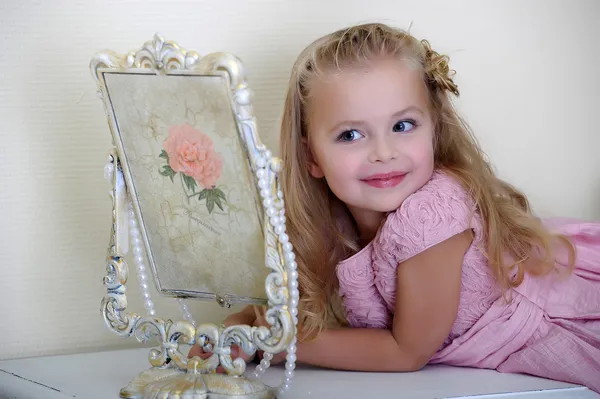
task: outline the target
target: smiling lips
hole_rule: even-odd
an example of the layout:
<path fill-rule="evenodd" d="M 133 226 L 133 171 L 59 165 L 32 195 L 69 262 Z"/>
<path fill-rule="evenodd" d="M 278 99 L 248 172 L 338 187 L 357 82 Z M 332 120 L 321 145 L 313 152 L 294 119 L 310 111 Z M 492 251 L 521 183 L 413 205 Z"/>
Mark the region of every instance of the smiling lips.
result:
<path fill-rule="evenodd" d="M 390 172 L 392 173 L 380 174 L 376 174 L 360 180 L 363 182 L 373 187 L 378 188 L 391 188 L 396 186 L 404 180 L 406 173 L 402 172 Z"/>

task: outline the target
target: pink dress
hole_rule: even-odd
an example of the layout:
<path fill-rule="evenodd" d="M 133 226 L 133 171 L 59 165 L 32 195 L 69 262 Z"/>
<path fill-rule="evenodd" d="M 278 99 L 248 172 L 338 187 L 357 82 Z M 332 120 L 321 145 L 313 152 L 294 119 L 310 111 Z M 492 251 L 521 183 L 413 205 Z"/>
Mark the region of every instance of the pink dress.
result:
<path fill-rule="evenodd" d="M 481 219 L 476 212 L 473 218 L 474 202 L 453 178 L 437 172 L 425 186 L 405 200 L 398 210 L 389 214 L 375 239 L 361 251 L 337 265 L 337 274 L 348 321 L 352 327 L 375 328 L 391 328 L 395 306 L 396 284 L 396 268 L 400 263 L 432 246 L 468 229 L 474 230 L 475 238 L 464 258 L 459 309 L 450 334 L 443 345 L 429 362 L 471 367 L 495 369 L 502 372 L 524 373 L 584 385 L 600 393 L 600 223 L 558 221 L 548 222 L 551 228 L 570 237 L 577 250 L 576 270 L 570 277 L 559 280 L 553 276 L 538 278 L 527 276 L 523 284 L 512 291 L 512 302 L 506 303 L 491 273 L 486 260 L 480 248 L 484 248 Z M 556 261 L 564 264 L 566 258 L 559 254 Z"/>

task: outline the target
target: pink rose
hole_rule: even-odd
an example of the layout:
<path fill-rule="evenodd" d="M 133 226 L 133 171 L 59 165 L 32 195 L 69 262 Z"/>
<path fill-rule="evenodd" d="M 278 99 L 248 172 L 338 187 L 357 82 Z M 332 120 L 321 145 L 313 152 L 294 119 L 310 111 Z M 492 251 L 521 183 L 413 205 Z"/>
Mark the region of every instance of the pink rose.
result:
<path fill-rule="evenodd" d="M 204 162 L 203 167 L 200 174 L 195 175 L 191 175 L 199 184 L 206 188 L 211 188 L 215 187 L 217 181 L 221 175 L 222 169 L 222 159 L 217 153 L 213 151 L 209 155 L 208 159 Z"/>
<path fill-rule="evenodd" d="M 354 296 L 363 291 L 372 287 L 373 283 L 373 271 L 370 264 L 366 262 L 357 262 L 355 263 L 352 262 L 338 265 L 336 272 L 342 288 L 340 289 L 344 292 L 351 292 Z"/>
<path fill-rule="evenodd" d="M 169 158 L 169 166 L 176 172 L 182 173 L 192 178 L 205 188 L 213 188 L 220 177 L 222 172 L 222 160 L 219 154 L 214 151 L 212 139 L 187 123 L 182 125 L 169 127 L 168 132 L 168 138 L 164 141 L 163 146 Z"/>

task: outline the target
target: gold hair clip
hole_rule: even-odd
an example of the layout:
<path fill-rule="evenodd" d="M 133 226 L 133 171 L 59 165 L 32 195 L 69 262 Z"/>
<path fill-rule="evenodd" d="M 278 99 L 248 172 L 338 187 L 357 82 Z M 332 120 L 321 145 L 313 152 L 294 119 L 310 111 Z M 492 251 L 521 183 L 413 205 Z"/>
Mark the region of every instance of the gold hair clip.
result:
<path fill-rule="evenodd" d="M 421 42 L 425 50 L 425 71 L 431 81 L 441 88 L 449 91 L 458 97 L 459 93 L 458 87 L 453 81 L 452 77 L 456 72 L 449 67 L 449 57 L 446 55 L 441 55 L 432 49 L 428 41 L 423 39 Z"/>

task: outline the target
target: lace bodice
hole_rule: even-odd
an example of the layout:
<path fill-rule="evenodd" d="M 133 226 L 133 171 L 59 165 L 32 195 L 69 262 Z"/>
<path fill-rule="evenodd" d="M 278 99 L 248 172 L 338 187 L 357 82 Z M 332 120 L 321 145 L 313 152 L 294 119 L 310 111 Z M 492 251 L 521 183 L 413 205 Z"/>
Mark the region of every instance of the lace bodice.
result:
<path fill-rule="evenodd" d="M 360 252 L 338 264 L 337 273 L 348 322 L 354 327 L 390 328 L 392 323 L 396 296 L 396 269 L 399 264 L 432 246 L 468 229 L 473 229 L 475 236 L 473 242 L 465 255 L 462 272 L 462 282 L 458 314 L 450 335 L 449 340 L 461 335 L 474 324 L 501 294 L 488 267 L 487 261 L 480 248 L 484 248 L 481 220 L 472 200 L 459 183 L 451 177 L 440 172 L 436 172 L 428 183 L 405 200 L 398 210 L 389 214 L 374 240 Z"/>

